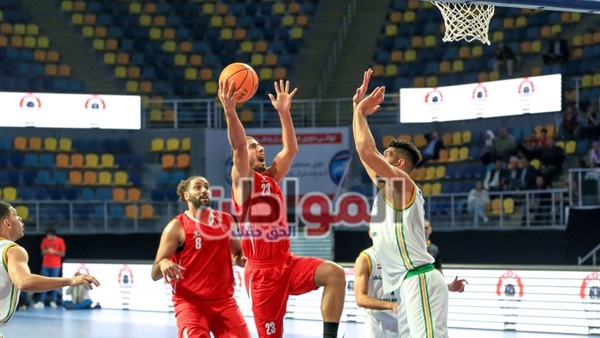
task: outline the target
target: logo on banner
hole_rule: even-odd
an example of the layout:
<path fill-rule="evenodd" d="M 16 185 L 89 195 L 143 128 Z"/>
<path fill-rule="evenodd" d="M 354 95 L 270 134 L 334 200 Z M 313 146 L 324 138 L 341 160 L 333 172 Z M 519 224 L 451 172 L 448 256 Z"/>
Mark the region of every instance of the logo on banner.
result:
<path fill-rule="evenodd" d="M 519 85 L 518 91 L 520 98 L 522 109 L 523 114 L 530 113 L 530 109 L 531 99 L 534 93 L 534 84 L 530 79 L 526 77 Z"/>
<path fill-rule="evenodd" d="M 441 91 L 437 88 L 433 88 L 431 91 L 426 94 L 425 98 L 425 102 L 428 106 L 430 108 L 430 112 L 431 122 L 437 122 L 439 119 L 439 114 L 443 100 L 443 96 Z"/>
<path fill-rule="evenodd" d="M 129 309 L 130 305 L 131 295 L 131 290 L 133 282 L 133 275 L 132 270 L 125 263 L 122 268 L 119 270 L 118 279 L 119 286 L 122 303 L 122 309 Z"/>
<path fill-rule="evenodd" d="M 88 111 L 88 115 L 90 126 L 90 128 L 100 128 L 100 122 L 101 116 L 103 112 L 106 108 L 106 103 L 102 98 L 97 95 L 92 95 L 92 97 L 88 98 L 85 103 L 84 107 Z"/>
<path fill-rule="evenodd" d="M 25 127 L 35 127 L 36 117 L 37 119 L 37 112 L 42 108 L 42 103 L 40 99 L 32 93 L 29 93 L 20 100 L 19 105 L 24 114 L 25 118 Z"/>
<path fill-rule="evenodd" d="M 487 89 L 486 88 L 482 83 L 478 83 L 475 87 L 472 93 L 472 99 L 474 103 L 475 107 L 475 109 L 476 117 L 479 118 L 483 117 L 485 108 L 485 103 L 487 99 L 488 95 Z"/>
<path fill-rule="evenodd" d="M 600 272 L 594 272 L 583 278 L 580 290 L 580 294 L 588 322 L 588 334 L 600 334 Z"/>
<path fill-rule="evenodd" d="M 504 330 L 516 330 L 516 320 L 518 316 L 518 310 L 520 301 L 524 294 L 524 287 L 521 279 L 517 274 L 510 270 L 509 270 L 499 277 L 496 287 L 496 293 L 501 302 L 500 308 L 504 317 Z"/>
<path fill-rule="evenodd" d="M 331 160 L 329 164 L 329 175 L 331 179 L 335 184 L 339 184 L 342 180 L 347 167 L 348 163 L 350 159 L 350 154 L 348 150 L 342 150 L 334 155 Z"/>

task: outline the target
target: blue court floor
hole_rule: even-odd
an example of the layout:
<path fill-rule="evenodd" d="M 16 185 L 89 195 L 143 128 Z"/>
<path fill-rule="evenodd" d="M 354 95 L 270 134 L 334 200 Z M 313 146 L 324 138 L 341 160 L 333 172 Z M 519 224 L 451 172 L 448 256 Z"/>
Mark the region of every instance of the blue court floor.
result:
<path fill-rule="evenodd" d="M 92 310 L 68 311 L 61 309 L 32 309 L 22 312 L 17 312 L 6 327 L 0 328 L 0 332 L 7 338 L 119 338 L 178 337 L 173 313 L 111 310 Z M 576 338 L 597 337 L 599 336 L 562 335 L 484 330 L 469 330 L 452 328 L 449 335 L 454 338 L 554 338 L 563 337 Z M 321 337 L 322 323 L 317 321 L 286 319 L 284 337 L 297 338 L 313 338 Z M 363 338 L 362 323 L 341 323 L 340 328 L 340 336 L 345 333 L 345 338 Z M 258 337 L 251 318 L 246 318 L 253 337 Z"/>

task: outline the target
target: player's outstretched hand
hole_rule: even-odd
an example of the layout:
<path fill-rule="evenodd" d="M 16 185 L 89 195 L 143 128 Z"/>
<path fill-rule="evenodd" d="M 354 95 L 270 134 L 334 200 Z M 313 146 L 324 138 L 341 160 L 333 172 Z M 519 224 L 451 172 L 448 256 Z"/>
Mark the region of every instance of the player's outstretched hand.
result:
<path fill-rule="evenodd" d="M 71 280 L 71 286 L 87 285 L 91 290 L 94 286 L 100 286 L 100 284 L 98 280 L 94 277 L 90 275 L 85 274 L 81 274 L 70 278 L 72 279 Z"/>
<path fill-rule="evenodd" d="M 468 283 L 465 279 L 458 279 L 458 276 L 456 276 L 452 283 L 448 284 L 448 290 L 451 292 L 457 292 L 461 293 L 463 292 L 465 288 L 465 284 L 469 284 Z"/>
<path fill-rule="evenodd" d="M 290 111 L 292 99 L 298 90 L 298 88 L 294 88 L 294 89 L 290 94 L 289 90 L 290 86 L 289 81 L 279 80 L 279 84 L 276 80 L 274 84 L 275 91 L 277 96 L 276 97 L 270 93 L 268 95 L 274 108 L 280 113 L 284 112 L 289 113 Z"/>
<path fill-rule="evenodd" d="M 223 106 L 225 113 L 231 112 L 235 112 L 235 108 L 236 104 L 235 98 L 239 93 L 239 91 L 235 91 L 235 86 L 234 82 L 222 81 L 219 84 L 218 95 L 221 102 Z"/>
<path fill-rule="evenodd" d="M 376 87 L 372 93 L 361 101 L 356 107 L 355 111 L 365 115 L 370 115 L 377 111 L 380 107 L 380 103 L 382 103 L 384 99 L 385 93 L 385 87 L 383 86 L 381 87 Z"/>
<path fill-rule="evenodd" d="M 372 75 L 373 71 L 370 67 L 368 70 L 364 72 L 363 77 L 363 81 L 360 87 L 358 87 L 355 94 L 353 98 L 353 108 L 355 109 L 358 104 L 362 101 L 366 93 L 370 79 L 371 75 Z"/>
<path fill-rule="evenodd" d="M 160 263 L 160 269 L 163 276 L 167 282 L 174 280 L 176 281 L 184 278 L 183 273 L 186 269 L 170 260 L 164 258 Z"/>

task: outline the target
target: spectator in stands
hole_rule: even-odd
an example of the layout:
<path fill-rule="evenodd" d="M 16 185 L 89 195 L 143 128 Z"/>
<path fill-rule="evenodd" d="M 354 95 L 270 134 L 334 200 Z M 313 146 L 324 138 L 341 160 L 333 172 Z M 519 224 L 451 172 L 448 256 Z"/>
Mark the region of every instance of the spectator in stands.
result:
<path fill-rule="evenodd" d="M 503 168 L 504 162 L 500 159 L 496 160 L 494 169 L 488 170 L 485 179 L 483 183 L 484 188 L 489 191 L 502 191 L 506 183 L 507 171 Z"/>
<path fill-rule="evenodd" d="M 426 241 L 427 247 L 427 252 L 434 258 L 435 262 L 434 261 L 434 266 L 439 272 L 443 274 L 442 267 L 442 262 L 440 252 L 438 246 L 432 243 L 429 238 L 432 232 L 432 229 L 430 221 L 426 219 L 424 223 L 424 227 L 427 243 Z"/>
<path fill-rule="evenodd" d="M 496 54 L 496 59 L 494 63 L 494 71 L 499 72 L 500 67 L 505 67 L 507 70 L 507 76 L 512 77 L 513 75 L 514 65 L 516 61 L 515 55 L 512 49 L 504 43 L 500 43 L 498 50 Z"/>
<path fill-rule="evenodd" d="M 592 149 L 590 149 L 588 164 L 589 168 L 595 168 L 600 167 L 600 142 L 596 141 L 595 140 L 592 144 Z"/>
<path fill-rule="evenodd" d="M 538 158 L 541 156 L 542 150 L 547 148 L 547 129 L 543 127 L 540 131 L 540 136 L 538 137 L 536 129 L 532 129 L 529 137 L 520 143 L 517 148 L 517 153 L 521 153 L 525 157 L 529 159 Z"/>
<path fill-rule="evenodd" d="M 541 173 L 544 177 L 547 183 L 551 182 L 557 178 L 560 174 L 562 170 L 562 165 L 565 160 L 565 154 L 563 148 L 556 146 L 553 138 L 548 136 L 548 149 L 544 150 L 540 158 L 541 168 Z"/>
<path fill-rule="evenodd" d="M 443 140 L 439 138 L 439 134 L 438 134 L 437 130 L 433 130 L 430 134 L 426 135 L 426 138 L 428 142 L 426 147 L 421 153 L 423 159 L 421 163 L 422 164 L 429 160 L 438 160 L 440 151 L 444 146 Z"/>
<path fill-rule="evenodd" d="M 600 126 L 599 122 L 597 118 L 597 114 L 596 110 L 593 105 L 594 104 L 589 104 L 587 107 L 583 117 L 581 125 L 576 135 L 576 139 L 582 139 L 597 138 L 600 134 Z"/>
<path fill-rule="evenodd" d="M 485 224 L 490 220 L 486 215 L 486 211 L 487 207 L 490 202 L 490 198 L 488 193 L 486 189 L 484 189 L 483 184 L 479 179 L 476 183 L 475 188 L 470 191 L 467 202 L 468 203 L 467 208 L 468 212 L 474 215 L 474 225 L 475 227 L 479 226 L 479 220 L 481 219 Z"/>
<path fill-rule="evenodd" d="M 484 135 L 484 145 L 481 150 L 480 155 L 479 157 L 483 164 L 487 164 L 491 163 L 494 157 L 495 150 L 494 149 L 494 145 L 495 135 L 492 130 L 487 130 Z"/>
<path fill-rule="evenodd" d="M 499 159 L 506 162 L 515 152 L 517 148 L 517 143 L 513 136 L 509 134 L 506 128 L 503 127 L 498 130 L 498 137 L 494 139 L 494 143 L 495 159 Z"/>
<path fill-rule="evenodd" d="M 568 103 L 563 111 L 560 126 L 560 133 L 561 137 L 568 139 L 573 139 L 577 133 L 577 129 L 583 124 L 582 117 L 577 110 L 573 103 Z"/>
<path fill-rule="evenodd" d="M 568 61 L 570 52 L 568 44 L 566 40 L 562 38 L 561 34 L 558 32 L 554 34 L 554 39 L 550 42 L 548 46 L 547 53 L 543 55 L 543 60 L 544 64 L 548 65 L 558 63 L 563 63 Z"/>
<path fill-rule="evenodd" d="M 520 180 L 519 174 L 520 170 L 519 165 L 519 159 L 514 156 L 509 159 L 507 166 L 506 177 L 504 184 L 504 190 L 510 191 L 519 190 L 519 178 Z"/>
<path fill-rule="evenodd" d="M 531 225 L 551 225 L 552 213 L 551 211 L 552 207 L 552 193 L 548 190 L 552 188 L 547 182 L 543 175 L 538 175 L 536 178 L 536 183 L 535 192 L 531 194 L 530 203 L 530 214 L 534 216 Z"/>
<path fill-rule="evenodd" d="M 525 157 L 520 159 L 519 166 L 519 179 L 518 190 L 530 190 L 535 188 L 536 182 L 536 178 L 539 174 L 539 171 L 534 167 L 529 164 L 529 160 Z"/>

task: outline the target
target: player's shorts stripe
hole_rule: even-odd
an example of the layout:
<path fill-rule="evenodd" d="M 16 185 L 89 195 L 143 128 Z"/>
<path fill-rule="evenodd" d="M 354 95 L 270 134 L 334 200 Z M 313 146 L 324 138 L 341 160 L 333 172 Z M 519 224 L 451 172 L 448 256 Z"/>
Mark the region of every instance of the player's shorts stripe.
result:
<path fill-rule="evenodd" d="M 419 274 L 419 283 L 420 293 L 421 297 L 422 309 L 425 325 L 425 338 L 434 338 L 433 320 L 432 318 L 430 305 L 428 291 L 426 276 L 425 274 Z"/>

